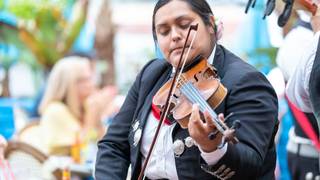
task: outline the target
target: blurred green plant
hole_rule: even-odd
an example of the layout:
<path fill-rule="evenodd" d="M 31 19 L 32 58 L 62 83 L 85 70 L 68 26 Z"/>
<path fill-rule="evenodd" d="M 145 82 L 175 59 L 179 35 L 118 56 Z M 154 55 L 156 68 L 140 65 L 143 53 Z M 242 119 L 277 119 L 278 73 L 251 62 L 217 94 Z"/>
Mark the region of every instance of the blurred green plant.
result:
<path fill-rule="evenodd" d="M 0 35 L 0 43 L 1 41 L 2 45 L 0 48 L 0 65 L 3 67 L 5 71 L 9 71 L 9 69 L 16 61 L 19 57 L 19 61 L 27 64 L 35 71 L 41 68 L 41 65 L 35 61 L 35 57 L 28 47 L 20 40 L 18 31 L 15 27 L 0 23 Z M 12 49 L 17 50 L 15 51 L 19 50 L 19 55 L 15 54 L 15 57 L 12 57 L 12 53 L 8 52 L 13 50 Z"/>
<path fill-rule="evenodd" d="M 0 0 L 0 10 L 4 8 L 4 0 Z"/>
<path fill-rule="evenodd" d="M 63 11 L 66 7 L 69 1 L 65 0 L 9 0 L 5 9 L 17 17 L 17 24 L 16 28 L 18 33 L 19 38 L 33 54 L 38 62 L 46 68 L 49 68 L 53 66 L 55 62 L 68 53 L 80 32 L 82 27 L 85 22 L 86 16 L 87 14 L 88 0 L 81 0 L 77 1 L 72 10 L 71 17 L 68 21 L 63 14 Z"/>
<path fill-rule="evenodd" d="M 257 48 L 252 52 L 247 54 L 247 56 L 254 57 L 256 57 L 267 56 L 269 60 L 267 63 L 267 65 L 265 61 L 262 61 L 255 64 L 255 67 L 258 69 L 262 69 L 264 67 L 268 66 L 268 67 L 270 70 L 278 65 L 276 63 L 276 58 L 278 50 L 278 48 L 274 47 L 269 47 L 267 48 Z"/>
<path fill-rule="evenodd" d="M 17 59 L 30 65 L 34 71 L 37 71 L 41 65 L 47 72 L 60 58 L 64 56 L 70 51 L 84 24 L 86 19 L 88 6 L 88 0 L 60 0 L 8 0 L 5 5 L 4 0 L 0 0 L 0 10 L 8 12 L 14 15 L 17 20 L 16 26 L 0 20 L 0 45 L 2 45 L 0 55 L 0 65 L 4 68 L 6 73 L 3 84 L 4 91 L 8 91 L 8 71 L 10 67 Z M 13 46 L 19 50 L 19 57 L 12 58 L 6 51 L 6 47 L 10 47 Z M 72 17 L 66 18 L 64 14 L 66 8 L 71 5 L 73 5 L 71 16 Z M 3 96 L 9 96 L 9 93 L 4 93 Z"/>

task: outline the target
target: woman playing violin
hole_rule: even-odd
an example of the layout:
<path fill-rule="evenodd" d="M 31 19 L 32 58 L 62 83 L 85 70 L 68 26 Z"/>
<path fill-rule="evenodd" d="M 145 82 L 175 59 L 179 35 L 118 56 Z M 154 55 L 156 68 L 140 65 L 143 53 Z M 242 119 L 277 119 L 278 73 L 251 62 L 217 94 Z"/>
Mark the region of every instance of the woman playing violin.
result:
<path fill-rule="evenodd" d="M 141 70 L 129 92 L 121 109 L 110 126 L 107 134 L 98 144 L 99 149 L 97 158 L 95 175 L 96 179 L 126 179 L 129 165 L 131 165 L 131 179 L 138 179 L 144 163 L 149 160 L 142 175 L 147 179 L 273 179 L 276 160 L 275 155 L 274 136 L 277 130 L 277 101 L 275 92 L 269 83 L 263 75 L 219 44 L 217 44 L 217 30 L 214 17 L 209 5 L 205 0 L 159 0 L 154 8 L 152 26 L 154 39 L 159 45 L 166 60 L 156 59 L 151 61 Z M 217 130 L 212 118 L 208 111 L 200 112 L 198 103 L 191 106 L 192 111 L 186 128 L 182 126 L 173 117 L 166 119 L 159 132 L 159 136 L 149 159 L 147 159 L 152 140 L 159 122 L 160 111 L 158 107 L 153 105 L 153 100 L 158 91 L 172 76 L 177 69 L 182 52 L 186 59 L 186 64 L 192 64 L 198 55 L 207 59 L 208 63 L 216 69 L 220 82 L 227 88 L 227 94 L 223 101 L 213 110 L 220 115 L 216 118 L 230 126 L 238 119 L 241 123 L 241 127 L 235 131 L 235 135 L 239 142 L 235 144 L 228 142 L 224 143 L 224 137 L 221 133 L 209 139 L 211 133 Z M 197 31 L 191 31 L 190 37 L 197 34 L 193 43 L 191 38 L 186 40 L 190 26 L 198 25 Z M 186 47 L 190 52 L 182 50 L 186 41 Z M 227 115 L 234 114 L 225 119 L 223 115 Z"/>

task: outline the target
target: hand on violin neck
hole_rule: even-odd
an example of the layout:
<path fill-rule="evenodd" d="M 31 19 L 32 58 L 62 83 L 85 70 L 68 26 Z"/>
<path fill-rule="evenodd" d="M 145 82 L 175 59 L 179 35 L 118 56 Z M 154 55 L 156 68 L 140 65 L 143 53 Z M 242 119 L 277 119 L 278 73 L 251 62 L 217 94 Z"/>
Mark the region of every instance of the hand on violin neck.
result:
<path fill-rule="evenodd" d="M 219 132 L 212 141 L 208 138 L 209 134 L 215 130 L 216 130 L 216 128 L 209 113 L 205 111 L 204 114 L 204 121 L 201 119 L 199 109 L 199 105 L 195 104 L 194 103 L 192 110 L 192 111 L 188 125 L 188 130 L 190 135 L 195 141 L 201 149 L 202 151 L 206 152 L 210 152 L 215 151 L 222 141 L 222 134 Z M 224 121 L 224 115 L 219 113 L 218 118 L 222 121 Z"/>

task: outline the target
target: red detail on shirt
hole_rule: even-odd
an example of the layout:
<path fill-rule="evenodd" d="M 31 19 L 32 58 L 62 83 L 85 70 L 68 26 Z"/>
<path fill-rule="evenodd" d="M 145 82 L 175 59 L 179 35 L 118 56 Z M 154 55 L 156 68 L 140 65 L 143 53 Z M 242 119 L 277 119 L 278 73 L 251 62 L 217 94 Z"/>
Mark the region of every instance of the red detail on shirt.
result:
<path fill-rule="evenodd" d="M 316 149 L 319 151 L 320 151 L 320 141 L 319 141 L 317 136 L 313 128 L 306 115 L 301 111 L 286 97 L 288 103 L 290 108 L 291 109 L 294 116 L 301 127 L 302 129 L 308 137 L 314 144 Z"/>
<path fill-rule="evenodd" d="M 152 113 L 154 117 L 158 120 L 160 120 L 160 110 L 157 106 L 152 103 L 152 107 L 151 110 L 152 108 Z M 166 118 L 164 121 L 165 124 L 167 125 L 171 125 L 172 123 Z"/>

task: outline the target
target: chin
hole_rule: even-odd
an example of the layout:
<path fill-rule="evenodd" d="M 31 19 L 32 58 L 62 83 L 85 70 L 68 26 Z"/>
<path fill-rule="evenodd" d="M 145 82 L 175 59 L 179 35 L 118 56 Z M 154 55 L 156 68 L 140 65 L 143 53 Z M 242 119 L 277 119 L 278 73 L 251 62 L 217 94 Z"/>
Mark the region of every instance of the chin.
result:
<path fill-rule="evenodd" d="M 174 67 L 176 67 L 178 65 L 179 59 L 177 58 L 168 58 L 167 61 Z"/>
<path fill-rule="evenodd" d="M 172 56 L 168 61 L 172 66 L 177 67 L 180 59 L 180 55 L 178 56 Z M 188 64 L 191 60 L 195 58 L 195 55 L 191 52 L 190 51 L 189 58 L 187 60 L 186 64 Z M 183 62 L 184 58 L 183 56 L 182 60 Z M 184 56 L 185 54 L 186 54 L 185 52 Z"/>

